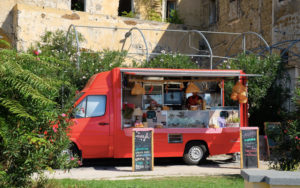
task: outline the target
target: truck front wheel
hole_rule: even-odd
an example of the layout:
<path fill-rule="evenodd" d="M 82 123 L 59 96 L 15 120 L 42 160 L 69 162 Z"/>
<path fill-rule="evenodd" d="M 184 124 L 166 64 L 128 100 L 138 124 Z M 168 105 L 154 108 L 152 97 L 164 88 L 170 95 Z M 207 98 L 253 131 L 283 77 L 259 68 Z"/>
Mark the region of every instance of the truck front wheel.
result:
<path fill-rule="evenodd" d="M 79 166 L 82 166 L 82 161 L 83 161 L 82 157 L 81 152 L 78 148 L 74 143 L 71 143 L 68 149 L 62 151 L 62 154 L 67 154 L 69 157 L 68 161 L 69 159 L 69 161 L 74 160 L 74 157 L 77 157 L 78 158 L 78 162 Z"/>
<path fill-rule="evenodd" d="M 206 147 L 204 145 L 200 144 L 188 144 L 186 148 L 184 154 L 183 159 L 186 164 L 191 165 L 195 165 L 199 164 L 199 162 L 205 158 L 206 154 Z"/>

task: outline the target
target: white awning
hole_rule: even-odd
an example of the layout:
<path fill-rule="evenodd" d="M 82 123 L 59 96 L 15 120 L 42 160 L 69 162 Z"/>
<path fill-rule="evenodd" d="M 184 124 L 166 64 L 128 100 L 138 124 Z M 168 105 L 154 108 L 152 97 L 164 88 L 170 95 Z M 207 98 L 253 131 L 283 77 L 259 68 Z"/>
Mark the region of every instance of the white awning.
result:
<path fill-rule="evenodd" d="M 148 68 L 150 69 L 121 69 L 121 73 L 122 72 L 126 74 L 136 75 L 149 76 L 156 76 L 177 77 L 241 77 L 239 76 L 248 77 L 253 77 L 260 76 L 262 75 L 254 74 L 242 74 L 241 71 L 237 70 L 204 70 L 198 69 L 200 70 L 195 69 L 195 70 L 188 69 L 188 70 L 177 69 L 171 70 L 173 69 L 154 69 Z"/>

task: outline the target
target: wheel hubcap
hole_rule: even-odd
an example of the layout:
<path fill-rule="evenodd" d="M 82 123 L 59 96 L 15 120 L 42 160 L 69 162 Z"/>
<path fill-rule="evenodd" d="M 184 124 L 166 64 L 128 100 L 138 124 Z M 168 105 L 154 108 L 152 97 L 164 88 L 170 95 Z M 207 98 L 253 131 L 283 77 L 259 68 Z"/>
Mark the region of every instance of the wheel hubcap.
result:
<path fill-rule="evenodd" d="M 192 147 L 190 150 L 190 158 L 195 161 L 197 161 L 201 159 L 203 154 L 201 150 L 202 149 L 200 149 L 197 147 Z"/>

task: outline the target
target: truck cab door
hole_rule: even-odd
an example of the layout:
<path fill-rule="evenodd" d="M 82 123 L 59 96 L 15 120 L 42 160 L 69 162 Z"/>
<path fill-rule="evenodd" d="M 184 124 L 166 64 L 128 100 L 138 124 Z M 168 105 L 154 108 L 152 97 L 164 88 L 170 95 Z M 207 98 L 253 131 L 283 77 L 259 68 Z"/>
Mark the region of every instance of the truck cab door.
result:
<path fill-rule="evenodd" d="M 73 140 L 79 145 L 82 152 L 82 158 L 102 158 L 109 157 L 109 136 L 110 124 L 109 113 L 110 111 L 108 103 L 108 94 L 94 94 L 92 95 L 88 95 L 83 98 L 75 108 L 73 115 L 74 116 L 73 123 L 71 127 L 71 140 Z"/>

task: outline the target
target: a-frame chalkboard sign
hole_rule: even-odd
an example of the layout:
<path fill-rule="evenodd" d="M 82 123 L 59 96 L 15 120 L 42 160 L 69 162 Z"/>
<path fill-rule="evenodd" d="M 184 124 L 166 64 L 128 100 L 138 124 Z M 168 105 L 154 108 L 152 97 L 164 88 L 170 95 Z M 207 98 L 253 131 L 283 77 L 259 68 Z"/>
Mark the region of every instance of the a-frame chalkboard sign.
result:
<path fill-rule="evenodd" d="M 153 128 L 134 128 L 132 134 L 132 171 L 149 171 L 153 170 L 154 166 L 153 145 Z"/>
<path fill-rule="evenodd" d="M 241 168 L 259 168 L 259 131 L 258 127 L 244 127 L 240 129 L 240 144 L 241 150 L 240 148 L 241 156 Z"/>

